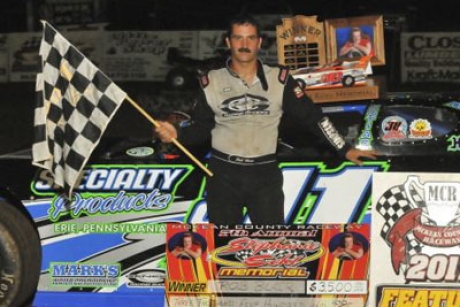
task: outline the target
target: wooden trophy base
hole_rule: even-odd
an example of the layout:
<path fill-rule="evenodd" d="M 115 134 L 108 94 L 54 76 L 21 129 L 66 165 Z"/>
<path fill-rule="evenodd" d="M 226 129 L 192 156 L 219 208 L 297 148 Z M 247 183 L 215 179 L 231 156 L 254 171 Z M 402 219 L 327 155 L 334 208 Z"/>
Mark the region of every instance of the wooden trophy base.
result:
<path fill-rule="evenodd" d="M 350 87 L 341 87 L 337 88 L 321 89 L 307 90 L 305 91 L 309 98 L 315 103 L 322 103 L 337 102 L 350 101 L 372 99 L 379 99 L 379 87 L 374 84 L 374 80 L 368 79 L 365 84 L 361 85 L 357 85 Z"/>

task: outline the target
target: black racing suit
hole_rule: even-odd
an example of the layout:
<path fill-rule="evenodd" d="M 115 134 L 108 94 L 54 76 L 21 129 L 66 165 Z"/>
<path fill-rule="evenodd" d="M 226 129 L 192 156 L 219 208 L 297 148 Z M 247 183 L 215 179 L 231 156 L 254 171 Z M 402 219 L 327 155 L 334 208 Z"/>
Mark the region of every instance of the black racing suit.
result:
<path fill-rule="evenodd" d="M 253 224 L 284 224 L 284 197 L 282 188 L 283 178 L 276 159 L 276 152 L 280 120 L 283 113 L 307 125 L 311 132 L 325 137 L 342 155 L 350 148 L 331 123 L 304 93 L 285 67 L 266 65 L 259 61 L 257 75 L 249 86 L 230 68 L 228 60 L 226 67 L 210 71 L 200 79 L 202 91 L 193 112 L 191 125 L 179 130 L 178 140 L 186 145 L 195 144 L 211 138 L 212 152 L 209 168 L 214 175 L 208 179 L 206 196 L 209 221 L 216 224 L 235 224 L 243 222 L 244 206 Z"/>

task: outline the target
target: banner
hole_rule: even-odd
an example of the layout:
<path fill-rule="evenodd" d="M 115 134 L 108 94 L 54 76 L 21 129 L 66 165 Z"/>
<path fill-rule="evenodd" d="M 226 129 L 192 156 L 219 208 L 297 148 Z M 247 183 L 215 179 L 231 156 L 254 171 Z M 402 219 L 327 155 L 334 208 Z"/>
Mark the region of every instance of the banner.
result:
<path fill-rule="evenodd" d="M 460 83 L 460 33 L 439 32 L 415 32 L 413 33 L 401 33 L 401 82 L 422 83 L 436 82 L 441 83 Z"/>
<path fill-rule="evenodd" d="M 40 59 L 39 56 L 39 48 L 41 40 L 41 33 L 19 33 L 9 34 L 7 38 L 8 41 L 9 67 L 8 71 L 9 75 L 9 81 L 16 82 L 35 81 L 39 68 Z"/>
<path fill-rule="evenodd" d="M 182 55 L 195 58 L 197 55 L 197 31 L 118 31 L 116 32 L 107 32 L 104 36 L 103 49 L 103 59 L 101 65 L 108 76 L 114 80 L 133 81 L 163 81 L 172 65 L 168 63 L 167 57 L 169 48 L 174 47 L 178 48 Z"/>
<path fill-rule="evenodd" d="M 187 64 L 171 62 L 168 58 L 168 50 L 175 47 L 181 56 L 194 60 L 203 60 L 218 57 L 225 57 L 228 51 L 225 41 L 225 32 L 220 30 L 205 31 L 99 31 L 66 31 L 62 32 L 74 46 L 80 50 L 84 55 L 100 68 L 114 81 L 151 81 L 160 82 L 165 81 L 168 72 L 177 67 L 187 71 L 195 70 L 197 67 L 187 67 Z M 3 51 L 0 36 L 0 82 L 9 80 L 14 82 L 23 81 L 34 81 L 38 72 L 39 57 L 38 52 L 41 37 L 41 33 L 15 33 L 4 36 L 4 40 L 8 42 Z M 260 57 L 265 63 L 277 64 L 276 36 L 274 31 L 262 31 L 263 43 L 260 52 Z"/>
<path fill-rule="evenodd" d="M 168 275 L 165 286 L 169 306 L 335 306 L 363 307 L 367 298 L 369 251 L 369 225 L 365 224 L 257 225 L 246 224 L 233 226 L 206 224 L 185 224 L 169 223 L 167 227 L 167 241 L 166 246 Z"/>
<path fill-rule="evenodd" d="M 372 237 L 370 283 L 370 306 L 386 307 L 395 306 L 404 306 L 449 307 L 460 306 L 459 274 L 460 250 L 460 175 L 453 173 L 373 173 L 373 186 Z"/>
<path fill-rule="evenodd" d="M 15 33 L 7 35 L 7 51 L 9 55 L 9 81 L 15 82 L 32 81 L 36 81 L 36 76 L 39 71 L 39 65 L 40 61 L 39 54 L 39 50 L 42 32 L 35 33 Z M 69 41 L 96 65 L 100 64 L 100 47 L 99 43 L 104 34 L 102 31 L 74 31 L 72 32 L 64 32 Z M 1 57 L 1 49 L 0 54 Z"/>

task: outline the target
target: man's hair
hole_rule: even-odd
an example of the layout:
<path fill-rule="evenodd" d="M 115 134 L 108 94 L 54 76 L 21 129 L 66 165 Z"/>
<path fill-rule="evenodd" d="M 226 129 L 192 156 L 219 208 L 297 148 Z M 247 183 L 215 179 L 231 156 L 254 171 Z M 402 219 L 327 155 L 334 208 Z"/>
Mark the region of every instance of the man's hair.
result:
<path fill-rule="evenodd" d="M 369 37 L 363 30 L 362 28 L 358 27 L 353 27 L 351 31 L 350 32 L 350 41 L 353 41 L 353 33 L 358 32 L 360 33 L 361 37 L 361 38 L 366 39 L 370 38 Z"/>
<path fill-rule="evenodd" d="M 248 24 L 253 26 L 256 28 L 257 34 L 259 37 L 261 36 L 259 23 L 256 19 L 249 15 L 245 14 L 240 14 L 231 18 L 228 23 L 227 33 L 227 37 L 230 38 L 232 33 L 232 29 L 234 25 L 243 25 Z"/>

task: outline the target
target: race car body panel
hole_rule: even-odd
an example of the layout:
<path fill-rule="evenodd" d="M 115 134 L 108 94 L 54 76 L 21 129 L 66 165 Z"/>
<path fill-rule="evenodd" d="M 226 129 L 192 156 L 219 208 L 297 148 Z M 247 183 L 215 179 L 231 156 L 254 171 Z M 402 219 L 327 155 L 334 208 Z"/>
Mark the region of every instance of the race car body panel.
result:
<path fill-rule="evenodd" d="M 165 257 L 165 223 L 206 223 L 206 174 L 183 155 L 153 140 L 116 140 L 103 138 L 86 167 L 70 201 L 54 186 L 51 174 L 46 170 L 32 167 L 29 150 L 0 156 L 0 185 L 6 189 L 3 197 L 22 205 L 33 220 L 40 236 L 43 257 L 38 288 L 38 300 L 54 292 L 76 296 L 80 293 L 104 296 L 115 303 L 110 306 L 117 306 L 117 298 L 131 297 L 133 301 L 150 296 L 162 304 L 166 272 Z M 424 99 L 413 104 L 403 100 L 363 101 L 359 103 L 324 105 L 323 110 L 331 119 L 348 142 L 359 148 L 377 150 L 380 155 L 377 161 L 365 161 L 363 166 L 357 166 L 339 157 L 329 148 L 304 131 L 292 128 L 286 120 L 280 133 L 278 159 L 284 177 L 285 207 L 285 222 L 291 224 L 324 223 L 370 223 L 371 186 L 373 173 L 391 171 L 459 172 L 456 162 L 460 153 L 460 139 L 459 126 L 460 103 L 450 98 L 434 101 Z M 207 151 L 193 150 L 201 161 L 207 163 Z M 91 306 L 91 299 L 84 306 Z M 245 222 L 251 222 L 248 215 Z"/>

